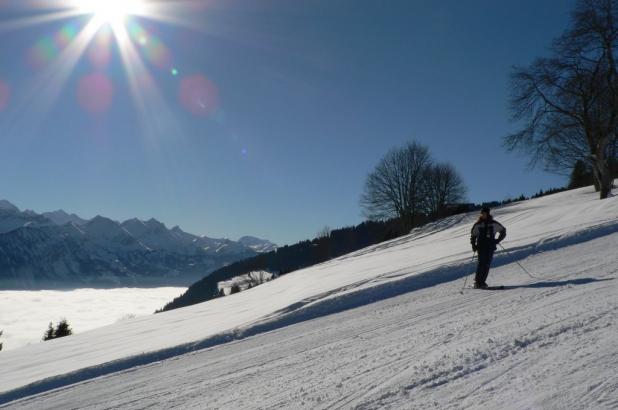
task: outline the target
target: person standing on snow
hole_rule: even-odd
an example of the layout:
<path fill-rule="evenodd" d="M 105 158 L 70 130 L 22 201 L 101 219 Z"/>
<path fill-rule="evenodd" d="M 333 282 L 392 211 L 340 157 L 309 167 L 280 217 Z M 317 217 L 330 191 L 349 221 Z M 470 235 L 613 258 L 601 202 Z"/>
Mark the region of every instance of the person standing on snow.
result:
<path fill-rule="evenodd" d="M 473 251 L 478 253 L 478 263 L 476 271 L 474 288 L 487 288 L 486 280 L 488 275 L 494 252 L 497 248 L 497 244 L 501 242 L 506 236 L 506 228 L 498 222 L 494 220 L 490 213 L 489 207 L 483 207 L 478 220 L 473 226 L 471 232 L 471 243 Z M 495 237 L 496 233 L 500 234 L 497 239 Z"/>

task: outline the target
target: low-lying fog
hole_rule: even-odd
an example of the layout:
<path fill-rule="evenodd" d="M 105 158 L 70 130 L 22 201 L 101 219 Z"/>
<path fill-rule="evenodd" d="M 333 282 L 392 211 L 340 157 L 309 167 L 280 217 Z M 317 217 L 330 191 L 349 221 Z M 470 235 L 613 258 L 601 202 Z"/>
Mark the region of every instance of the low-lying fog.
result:
<path fill-rule="evenodd" d="M 42 337 L 50 322 L 56 325 L 62 318 L 66 318 L 75 334 L 123 320 L 129 320 L 133 317 L 150 314 L 184 292 L 187 288 L 173 287 L 156 288 L 80 289 L 65 291 L 42 290 L 36 291 L 0 291 L 0 330 L 5 331 L 0 338 L 4 350 L 13 349 L 32 343 L 42 343 Z"/>

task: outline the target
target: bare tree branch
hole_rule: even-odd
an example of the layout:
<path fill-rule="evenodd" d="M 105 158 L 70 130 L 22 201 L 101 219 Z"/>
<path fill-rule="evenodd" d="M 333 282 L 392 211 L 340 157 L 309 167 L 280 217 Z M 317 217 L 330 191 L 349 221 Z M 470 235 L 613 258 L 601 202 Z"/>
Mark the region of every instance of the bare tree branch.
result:
<path fill-rule="evenodd" d="M 572 16 L 571 26 L 553 42 L 551 58 L 538 58 L 527 68 L 515 68 L 511 75 L 511 91 L 510 104 L 513 120 L 522 123 L 522 129 L 504 138 L 505 147 L 510 150 L 521 150 L 530 156 L 530 165 L 543 164 L 549 171 L 560 172 L 570 171 L 578 161 L 584 161 L 593 170 L 601 198 L 607 197 L 611 191 L 613 179 L 612 168 L 617 159 L 618 101 L 618 77 L 614 57 L 618 43 L 618 0 L 579 0 Z"/>

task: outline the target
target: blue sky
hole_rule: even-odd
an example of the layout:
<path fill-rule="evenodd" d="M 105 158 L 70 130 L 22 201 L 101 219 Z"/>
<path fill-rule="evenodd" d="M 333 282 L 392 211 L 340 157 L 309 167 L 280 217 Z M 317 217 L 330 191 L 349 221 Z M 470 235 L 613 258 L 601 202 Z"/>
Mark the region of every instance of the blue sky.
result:
<path fill-rule="evenodd" d="M 11 29 L 6 28 L 30 11 L 5 2 L 0 17 L 0 198 L 39 212 L 61 208 L 88 218 L 101 214 L 118 220 L 153 217 L 193 233 L 234 239 L 246 234 L 267 238 L 283 245 L 314 236 L 325 224 L 334 228 L 362 222 L 359 199 L 366 176 L 389 149 L 412 140 L 428 145 L 436 160 L 452 162 L 463 176 L 472 202 L 495 200 L 565 184 L 566 178 L 526 168 L 527 159 L 502 148 L 502 137 L 514 129 L 507 107 L 509 69 L 546 53 L 552 39 L 566 27 L 572 1 L 431 1 L 301 0 L 183 2 L 173 12 L 180 25 L 142 17 L 128 30 L 151 82 L 137 70 L 137 88 L 144 87 L 145 110 L 135 102 L 121 46 L 113 40 L 102 64 L 96 40 L 70 70 L 64 69 L 65 81 L 60 85 L 63 50 L 91 18 L 85 16 Z M 57 42 L 46 55 L 45 41 Z"/>

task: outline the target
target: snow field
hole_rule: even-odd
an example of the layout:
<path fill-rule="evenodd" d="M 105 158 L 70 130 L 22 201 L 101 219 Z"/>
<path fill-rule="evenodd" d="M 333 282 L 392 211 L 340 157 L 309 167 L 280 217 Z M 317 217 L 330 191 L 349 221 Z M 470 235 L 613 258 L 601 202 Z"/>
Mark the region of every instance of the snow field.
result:
<path fill-rule="evenodd" d="M 611 408 L 617 406 L 615 373 L 616 363 L 616 250 L 618 242 L 618 198 L 599 201 L 588 187 L 498 209 L 495 217 L 507 227 L 509 255 L 498 253 L 489 282 L 507 284 L 507 291 L 469 291 L 459 295 L 463 276 L 471 272 L 468 233 L 476 215 L 456 216 L 416 231 L 409 235 L 300 271 L 242 293 L 158 315 L 133 320 L 77 335 L 0 354 L 0 403 L 27 398 L 8 407 L 53 408 L 142 408 L 152 405 L 159 408 L 356 408 L 430 408 L 435 401 L 437 408 L 577 408 Z M 527 276 L 512 261 L 521 259 L 531 271 L 542 273 L 546 281 L 540 283 Z"/>
<path fill-rule="evenodd" d="M 119 408 L 128 409 L 158 408 L 209 409 L 299 408 L 412 409 L 612 409 L 618 407 L 618 334 L 616 321 L 618 310 L 618 255 L 611 251 L 618 242 L 618 233 L 587 242 L 534 255 L 521 262 L 529 269 L 548 279 L 541 282 L 533 281 L 515 264 L 504 265 L 490 272 L 490 281 L 508 286 L 504 291 L 468 290 L 462 297 L 459 293 L 462 280 L 452 281 L 306 321 L 236 341 L 87 381 L 12 403 L 8 409 L 82 408 L 87 409 Z"/>

